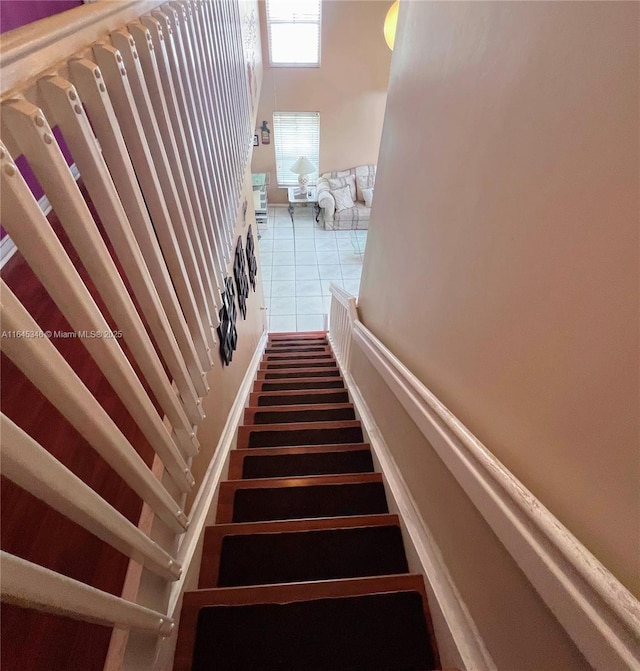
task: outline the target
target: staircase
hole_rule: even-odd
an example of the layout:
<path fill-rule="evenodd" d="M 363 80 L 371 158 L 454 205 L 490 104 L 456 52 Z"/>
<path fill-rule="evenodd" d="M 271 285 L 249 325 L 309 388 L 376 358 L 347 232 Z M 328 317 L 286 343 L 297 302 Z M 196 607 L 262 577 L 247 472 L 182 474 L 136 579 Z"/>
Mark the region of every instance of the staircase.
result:
<path fill-rule="evenodd" d="M 184 595 L 174 670 L 179 671 L 338 670 L 433 670 L 439 666 L 422 576 L 409 574 L 397 515 L 389 515 L 382 476 L 374 471 L 370 446 L 366 443 L 325 333 L 271 334 L 238 435 L 237 448 L 231 452 L 228 478 L 220 487 L 215 526 L 206 528 L 198 590 Z"/>

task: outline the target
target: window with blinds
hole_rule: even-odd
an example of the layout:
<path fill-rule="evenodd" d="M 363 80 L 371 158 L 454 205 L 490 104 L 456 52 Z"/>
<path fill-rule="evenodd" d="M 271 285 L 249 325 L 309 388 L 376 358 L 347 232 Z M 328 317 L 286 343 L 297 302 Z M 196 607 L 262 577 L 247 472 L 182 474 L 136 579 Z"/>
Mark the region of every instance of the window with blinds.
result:
<path fill-rule="evenodd" d="M 290 171 L 296 160 L 302 156 L 306 156 L 316 168 L 315 172 L 309 175 L 309 183 L 315 183 L 318 177 L 320 116 L 318 112 L 274 112 L 274 140 L 276 163 L 277 184 L 282 187 L 298 185 L 298 175 Z"/>
<path fill-rule="evenodd" d="M 318 66 L 320 62 L 320 38 L 321 0 L 266 0 L 267 29 L 270 58 L 270 65 L 301 67 Z"/>

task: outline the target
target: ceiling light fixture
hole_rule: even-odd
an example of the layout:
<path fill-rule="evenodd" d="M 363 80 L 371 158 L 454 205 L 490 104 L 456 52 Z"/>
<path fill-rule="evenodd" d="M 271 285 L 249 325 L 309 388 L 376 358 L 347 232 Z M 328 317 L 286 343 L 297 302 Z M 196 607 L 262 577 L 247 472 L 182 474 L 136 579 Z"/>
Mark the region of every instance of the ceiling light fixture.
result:
<path fill-rule="evenodd" d="M 397 26 L 399 5 L 399 0 L 396 0 L 391 6 L 388 11 L 385 18 L 383 30 L 385 40 L 389 48 L 393 51 L 394 47 Z"/>

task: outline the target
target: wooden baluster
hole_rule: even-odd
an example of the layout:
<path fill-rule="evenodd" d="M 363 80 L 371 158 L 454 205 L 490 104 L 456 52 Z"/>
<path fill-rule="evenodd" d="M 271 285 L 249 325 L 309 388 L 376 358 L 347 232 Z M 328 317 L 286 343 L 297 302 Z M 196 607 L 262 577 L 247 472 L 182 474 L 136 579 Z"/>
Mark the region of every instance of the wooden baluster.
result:
<path fill-rule="evenodd" d="M 154 335 L 185 404 L 185 408 L 192 422 L 201 423 L 203 416 L 198 398 L 206 395 L 208 391 L 193 340 L 165 261 L 139 185 L 136 173 L 100 71 L 97 65 L 88 59 L 70 61 L 69 66 L 72 77 L 90 117 L 92 127 L 99 141 L 103 154 L 152 279 L 155 288 L 164 308 L 169 324 L 162 324 L 161 328 L 166 332 L 166 343 L 163 336 Z"/>
<path fill-rule="evenodd" d="M 209 256 L 209 261 L 218 285 L 218 289 L 224 285 L 225 269 L 226 263 L 214 231 L 217 224 L 212 213 L 213 197 L 208 197 L 215 192 L 209 183 L 205 181 L 203 172 L 195 151 L 193 133 L 188 115 L 182 115 L 177 98 L 177 90 L 174 84 L 168 57 L 166 36 L 158 20 L 151 16 L 143 16 L 141 20 L 142 25 L 150 32 L 155 52 L 155 58 L 171 121 L 176 137 L 179 153 L 183 161 L 190 196 L 195 208 L 196 222 L 199 229 L 201 238 Z M 144 43 L 139 49 L 144 63 L 145 53 Z M 134 26 L 129 27 L 135 39 L 137 34 Z M 142 41 L 139 37 L 137 41 Z"/>
<path fill-rule="evenodd" d="M 115 187 L 82 107 L 82 102 L 75 88 L 71 83 L 57 76 L 41 80 L 40 86 L 53 118 L 65 135 L 66 141 L 83 176 L 83 181 L 131 285 L 135 296 L 157 341 L 165 345 L 165 350 L 171 354 L 168 344 L 168 323 L 143 257 L 133 234 Z M 179 441 L 185 451 L 192 457 L 196 452 L 192 442 L 193 428 L 149 340 L 153 364 L 142 370 L 153 392 L 172 425 L 179 434 Z"/>
<path fill-rule="evenodd" d="M 170 636 L 175 626 L 172 619 L 161 613 L 136 604 L 85 584 L 5 552 L 1 550 L 0 557 L 3 570 L 1 578 L 3 601 L 77 619 L 90 621 L 109 626 L 117 626 L 155 633 L 164 636 Z"/>
<path fill-rule="evenodd" d="M 227 105 L 227 98 L 228 92 L 224 85 L 221 71 L 219 55 L 219 36 L 214 33 L 210 24 L 209 8 L 204 3 L 196 3 L 194 14 L 196 24 L 199 28 L 200 47 L 204 56 L 203 69 L 208 86 L 204 91 L 208 93 L 210 109 L 212 113 L 211 124 L 213 128 L 226 127 L 229 123 L 229 113 Z M 222 157 L 221 169 L 226 173 L 226 196 L 228 208 L 224 224 L 228 227 L 233 225 L 234 212 L 233 208 L 232 175 L 233 158 L 230 142 L 230 137 L 227 133 L 225 137 L 219 136 L 218 141 L 219 151 Z"/>
<path fill-rule="evenodd" d="M 150 470 L 113 421 L 47 337 L 43 336 L 39 326 L 5 283 L 0 279 L 1 300 L 0 309 L 4 334 L 10 334 L 2 338 L 2 350 L 11 360 L 101 456 L 174 532 L 181 533 L 188 527 L 188 521 L 184 512 Z M 186 485 L 186 477 L 181 484 Z M 15 337 L 19 333 L 24 337 Z"/>
<path fill-rule="evenodd" d="M 141 563 L 157 575 L 171 581 L 179 579 L 182 571 L 181 566 L 172 557 L 109 504 L 6 416 L 1 413 L 0 421 L 2 448 L 1 474 L 13 482 L 124 554 Z"/>
<path fill-rule="evenodd" d="M 180 176 L 174 174 L 168 155 L 169 151 L 168 147 L 172 146 L 172 133 L 167 137 L 162 137 L 136 50 L 134 40 L 125 29 L 111 32 L 111 40 L 123 61 L 126 76 L 129 80 L 145 134 L 164 194 L 176 239 L 194 295 L 202 323 L 207 344 L 212 351 L 216 344 L 214 332 L 218 324 L 217 313 L 211 314 L 210 309 L 211 290 L 207 287 L 206 277 L 202 277 L 197 259 L 198 251 L 192 244 L 187 221 L 188 216 L 183 209 L 179 191 Z"/>
<path fill-rule="evenodd" d="M 226 71 L 224 44 L 225 36 L 221 29 L 220 23 L 215 14 L 215 7 L 209 3 L 202 3 L 201 8 L 202 24 L 208 37 L 208 41 L 211 46 L 211 70 L 220 102 L 218 122 L 218 127 L 228 127 L 230 132 L 225 135 L 222 141 L 226 149 L 227 168 L 230 176 L 229 183 L 231 189 L 229 193 L 229 209 L 226 221 L 228 229 L 233 233 L 237 205 L 232 188 L 233 184 L 233 175 L 237 175 L 238 169 L 237 164 L 238 158 L 235 152 L 234 130 L 234 111 L 229 82 Z"/>
<path fill-rule="evenodd" d="M 218 311 L 221 306 L 221 295 L 216 276 L 211 274 L 213 267 L 208 241 L 201 238 L 199 228 L 196 222 L 196 206 L 192 201 L 185 174 L 182 156 L 177 147 L 176 134 L 181 129 L 173 127 L 159 74 L 150 32 L 140 24 L 130 24 L 130 34 L 122 31 L 112 34 L 112 40 L 123 43 L 121 50 L 127 63 L 127 54 L 130 50 L 135 60 L 141 63 L 144 79 L 166 153 L 169 166 L 173 176 L 185 221 L 186 236 L 190 240 L 198 269 L 204 288 L 205 298 L 214 326 L 219 325 Z M 134 41 L 137 46 L 127 48 L 123 41 L 126 36 Z"/>
<path fill-rule="evenodd" d="M 213 363 L 213 359 L 195 297 L 173 228 L 162 185 L 157 173 L 155 162 L 146 139 L 139 113 L 139 103 L 134 98 L 119 52 L 112 45 L 100 44 L 93 47 L 94 52 L 120 125 L 156 233 L 186 320 L 189 326 L 202 371 L 209 370 Z"/>
<path fill-rule="evenodd" d="M 132 300 L 97 228 L 85 201 L 77 186 L 43 113 L 34 105 L 25 101 L 11 101 L 3 106 L 3 120 L 15 143 L 25 155 L 55 210 L 67 234 L 108 309 L 120 329 L 127 344 L 147 381 L 168 405 L 171 392 L 160 361 Z M 182 458 L 139 381 L 133 389 L 135 403 L 130 408 L 136 422 L 174 477 L 187 489 L 192 485 L 190 471 L 185 478 Z M 112 374 L 121 394 L 128 393 L 126 387 L 137 379 L 133 371 L 127 377 L 124 369 L 113 369 Z M 101 345 L 87 341 L 85 345 L 97 353 L 106 352 Z M 105 358 L 103 365 L 110 367 Z"/>
<path fill-rule="evenodd" d="M 219 190 L 221 199 L 224 203 L 225 215 L 222 220 L 223 225 L 219 232 L 223 244 L 228 251 L 229 259 L 232 255 L 232 238 L 229 234 L 228 220 L 232 205 L 229 195 L 229 190 L 233 180 L 219 150 L 219 143 L 225 134 L 220 132 L 224 125 L 214 127 L 208 124 L 210 108 L 202 99 L 203 92 L 196 73 L 196 62 L 202 56 L 192 48 L 184 7 L 177 8 L 172 5 L 163 7 L 168 24 L 172 27 L 176 57 L 184 89 L 190 102 L 189 109 L 194 124 L 198 127 L 204 150 L 205 168 L 209 174 L 210 182 Z"/>
<path fill-rule="evenodd" d="M 175 17 L 176 12 L 172 10 L 165 12 L 154 12 L 151 16 L 158 21 L 165 35 L 167 58 L 181 116 L 186 127 L 190 132 L 190 138 L 192 155 L 197 162 L 204 186 L 204 192 L 214 215 L 212 220 L 215 224 L 210 232 L 214 237 L 222 256 L 223 275 L 226 276 L 226 265 L 229 260 L 229 243 L 224 232 L 224 195 L 225 181 L 217 178 L 215 174 L 215 161 L 210 149 L 209 141 L 200 117 L 197 113 L 193 87 L 188 72 L 181 31 L 177 30 Z"/>
<path fill-rule="evenodd" d="M 211 90 L 207 76 L 206 52 L 207 42 L 203 41 L 204 23 L 204 6 L 200 3 L 187 2 L 185 6 L 188 7 L 187 15 L 188 35 L 191 42 L 191 50 L 193 54 L 198 54 L 197 66 L 199 79 L 199 84 L 207 114 L 207 126 L 215 144 L 218 157 L 218 171 L 225 176 L 226 188 L 230 214 L 226 222 L 230 244 L 230 255 L 233 256 L 234 244 L 233 237 L 244 173 L 239 174 L 235 173 L 230 169 L 234 164 L 228 148 L 225 155 L 224 149 L 229 137 L 229 132 L 223 136 L 217 129 L 225 126 L 214 122 L 214 100 L 211 95 Z"/>
<path fill-rule="evenodd" d="M 5 148 L 0 144 L 0 175 L 3 196 L 0 206 L 0 219 L 34 272 L 76 332 L 107 334 L 111 329 L 31 193 L 22 176 L 17 170 Z M 157 411 L 116 339 L 106 337 L 83 337 L 82 342 L 153 447 L 166 458 L 178 464 L 182 472 L 186 466 L 182 455 L 172 441 Z M 159 399 L 167 406 L 166 411 L 179 431 L 180 445 L 185 454 L 193 455 L 197 453 L 196 445 L 192 441 L 192 428 L 166 376 L 149 339 L 147 347 L 138 348 L 146 355 L 151 350 L 147 368 L 152 375 L 150 385 Z M 149 338 L 143 328 L 143 337 Z"/>

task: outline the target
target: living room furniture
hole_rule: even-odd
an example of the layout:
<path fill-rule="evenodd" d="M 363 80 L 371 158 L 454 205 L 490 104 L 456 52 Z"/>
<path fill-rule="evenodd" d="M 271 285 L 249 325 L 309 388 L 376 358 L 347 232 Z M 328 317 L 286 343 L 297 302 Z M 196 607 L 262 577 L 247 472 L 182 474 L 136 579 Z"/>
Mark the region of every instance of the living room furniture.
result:
<path fill-rule="evenodd" d="M 298 175 L 299 193 L 301 194 L 306 191 L 309 180 L 309 175 L 316 172 L 316 168 L 310 160 L 305 156 L 300 156 L 295 162 L 291 168 L 291 172 Z"/>
<path fill-rule="evenodd" d="M 323 217 L 324 229 L 331 230 L 368 229 L 371 207 L 365 203 L 363 189 L 372 189 L 366 194 L 372 196 L 376 172 L 376 164 L 358 166 L 347 170 L 323 173 L 317 181 L 318 203 Z M 346 185 L 349 189 L 345 190 Z M 352 201 L 353 205 L 349 206 Z"/>
<path fill-rule="evenodd" d="M 256 222 L 259 228 L 266 229 L 267 225 L 267 210 L 268 206 L 267 197 L 268 173 L 252 173 L 253 198 Z"/>
<path fill-rule="evenodd" d="M 308 186 L 305 194 L 301 195 L 299 193 L 299 187 L 288 187 L 288 212 L 291 218 L 292 224 L 294 223 L 294 206 L 299 205 L 305 205 L 312 204 L 314 207 L 316 223 L 318 221 L 320 210 L 317 200 L 317 188 L 314 186 Z"/>

